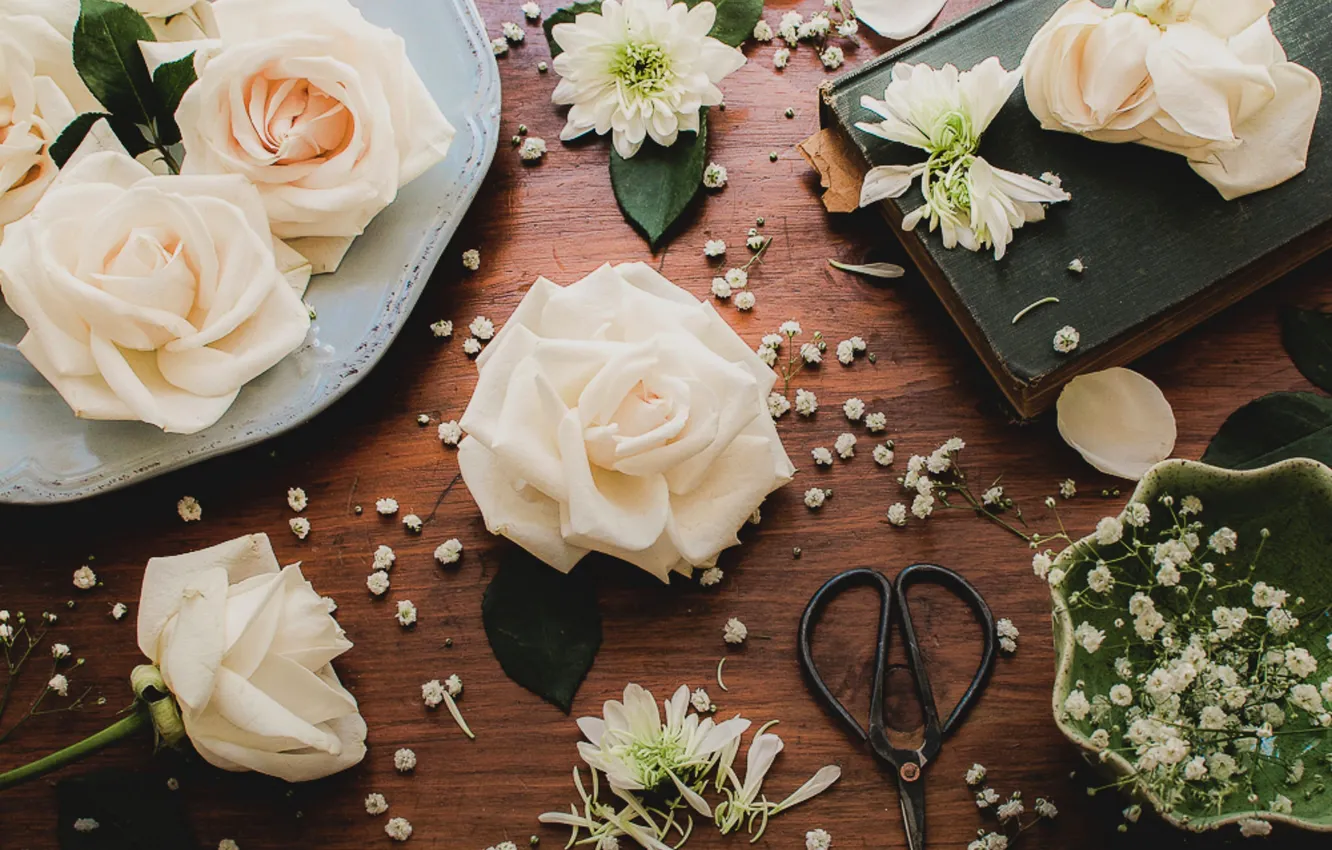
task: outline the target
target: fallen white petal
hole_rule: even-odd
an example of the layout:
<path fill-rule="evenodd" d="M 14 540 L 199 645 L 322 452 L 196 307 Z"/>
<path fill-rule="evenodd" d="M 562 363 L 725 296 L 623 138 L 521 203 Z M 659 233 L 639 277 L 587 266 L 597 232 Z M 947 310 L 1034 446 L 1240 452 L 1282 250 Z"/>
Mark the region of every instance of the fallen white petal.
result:
<path fill-rule="evenodd" d="M 854 6 L 855 15 L 863 22 L 880 35 L 890 39 L 899 40 L 910 38 L 925 30 L 945 5 L 946 0 L 858 0 Z"/>
<path fill-rule="evenodd" d="M 1174 414 L 1169 403 L 1156 385 L 1144 376 L 1126 368 L 1113 368 L 1075 378 L 1062 391 L 1057 404 L 1058 429 L 1065 441 L 1082 455 L 1087 462 L 1102 472 L 1137 481 L 1155 464 L 1169 457 L 1173 450 L 1177 434 Z"/>

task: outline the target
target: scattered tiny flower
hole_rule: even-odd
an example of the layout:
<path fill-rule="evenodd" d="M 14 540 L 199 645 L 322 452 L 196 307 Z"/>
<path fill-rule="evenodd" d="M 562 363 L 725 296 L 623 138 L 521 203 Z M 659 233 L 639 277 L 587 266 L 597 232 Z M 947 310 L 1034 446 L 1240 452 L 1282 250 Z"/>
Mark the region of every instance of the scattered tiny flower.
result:
<path fill-rule="evenodd" d="M 744 623 L 735 617 L 729 619 L 725 625 L 723 635 L 724 641 L 729 644 L 736 645 L 743 644 L 748 635 L 748 630 Z"/>
<path fill-rule="evenodd" d="M 858 438 L 853 434 L 848 432 L 839 435 L 834 444 L 834 447 L 839 457 L 844 460 L 851 458 L 854 454 L 854 448 Z"/>
<path fill-rule="evenodd" d="M 887 517 L 890 523 L 898 527 L 904 527 L 907 522 L 907 509 L 904 503 L 896 503 L 891 505 L 887 512 Z"/>
<path fill-rule="evenodd" d="M 373 555 L 373 569 L 377 571 L 386 571 L 390 569 L 396 561 L 396 555 L 393 549 L 386 545 L 381 544 L 376 549 Z"/>
<path fill-rule="evenodd" d="M 752 36 L 756 41 L 763 42 L 771 41 L 774 37 L 774 33 L 767 21 L 760 19 L 756 24 L 753 31 Z"/>
<path fill-rule="evenodd" d="M 840 46 L 833 45 L 828 47 L 819 54 L 820 61 L 826 69 L 833 70 L 840 68 L 844 61 L 844 52 Z"/>
<path fill-rule="evenodd" d="M 785 69 L 788 64 L 790 56 L 790 50 L 783 46 L 775 51 L 773 57 L 773 64 L 775 69 L 780 70 Z"/>
<path fill-rule="evenodd" d="M 290 508 L 297 513 L 302 512 L 308 505 L 308 498 L 306 493 L 301 487 L 294 487 L 287 490 L 287 501 Z"/>
<path fill-rule="evenodd" d="M 1054 350 L 1058 353 L 1064 354 L 1068 354 L 1077 349 L 1080 343 L 1080 334 L 1073 326 L 1065 326 L 1056 332 L 1053 341 Z"/>
<path fill-rule="evenodd" d="M 451 565 L 457 563 L 460 559 L 463 549 L 461 542 L 455 538 L 446 541 L 438 546 L 434 551 L 434 557 L 439 564 L 443 566 Z"/>
<path fill-rule="evenodd" d="M 817 509 L 822 507 L 826 501 L 827 495 L 826 491 L 821 488 L 809 488 L 804 495 L 804 503 L 810 509 Z"/>
<path fill-rule="evenodd" d="M 463 431 L 457 419 L 439 424 L 437 433 L 439 439 L 444 445 L 451 446 L 457 446 L 463 438 Z"/>
<path fill-rule="evenodd" d="M 724 575 L 723 571 L 717 567 L 712 567 L 702 571 L 699 581 L 701 586 L 706 587 L 714 586 L 720 583 Z"/>
<path fill-rule="evenodd" d="M 368 576 L 366 582 L 367 587 L 372 594 L 376 596 L 381 596 L 389 589 L 390 581 L 388 574 L 382 571 L 375 571 Z"/>
<path fill-rule="evenodd" d="M 826 831 L 822 829 L 816 829 L 806 833 L 805 840 L 805 844 L 806 850 L 828 850 L 832 845 L 832 839 L 830 834 Z"/>
<path fill-rule="evenodd" d="M 379 793 L 371 793 L 365 799 L 364 803 L 367 814 L 376 815 L 384 813 L 388 808 L 388 804 L 384 796 Z"/>
<path fill-rule="evenodd" d="M 469 329 L 474 338 L 481 340 L 489 340 L 494 336 L 495 330 L 493 322 L 484 316 L 476 316 L 469 325 Z"/>
<path fill-rule="evenodd" d="M 708 240 L 705 244 L 703 252 L 705 257 L 712 258 L 723 256 L 726 252 L 727 248 L 726 243 L 722 240 Z"/>
<path fill-rule="evenodd" d="M 830 466 L 833 462 L 833 456 L 831 451 L 825 447 L 816 447 L 811 453 L 816 465 L 823 466 Z"/>
<path fill-rule="evenodd" d="M 707 189 L 721 189 L 726 185 L 728 178 L 727 171 L 725 167 L 715 162 L 710 162 L 703 172 L 702 183 Z"/>
<path fill-rule="evenodd" d="M 127 614 L 128 608 L 124 603 L 116 602 L 111 609 L 111 615 L 113 619 L 119 621 Z"/>
<path fill-rule="evenodd" d="M 499 37 L 491 40 L 492 53 L 496 56 L 501 56 L 507 54 L 509 50 L 509 42 L 503 37 Z"/>
<path fill-rule="evenodd" d="M 89 566 L 85 565 L 74 571 L 72 581 L 74 587 L 80 590 L 89 590 L 94 588 L 97 583 L 96 573 Z"/>
<path fill-rule="evenodd" d="M 412 513 L 404 516 L 402 520 L 404 527 L 410 532 L 419 534 L 422 530 L 423 526 L 423 520 L 417 515 Z"/>
<path fill-rule="evenodd" d="M 400 748 L 394 754 L 394 765 L 396 770 L 401 773 L 413 771 L 417 764 L 417 757 L 413 750 L 406 748 Z"/>
<path fill-rule="evenodd" d="M 464 268 L 470 271 L 475 271 L 479 270 L 481 263 L 481 257 L 478 249 L 468 249 L 463 252 L 461 256 L 461 261 Z M 448 327 L 452 327 L 451 321 Z M 507 50 L 507 44 L 505 49 Z"/>
<path fill-rule="evenodd" d="M 864 423 L 868 431 L 872 433 L 878 433 L 886 430 L 887 424 L 886 414 L 879 412 L 867 414 L 864 418 Z"/>
<path fill-rule="evenodd" d="M 385 827 L 386 834 L 392 839 L 396 841 L 406 841 L 411 837 L 413 830 L 412 826 L 409 821 L 401 817 L 394 817 L 388 821 Z"/>
<path fill-rule="evenodd" d="M 402 627 L 408 627 L 416 623 L 417 619 L 417 607 L 409 600 L 400 600 L 397 604 L 395 618 Z"/>
<path fill-rule="evenodd" d="M 201 520 L 202 514 L 202 509 L 200 504 L 193 496 L 185 496 L 178 501 L 177 508 L 178 514 L 184 522 L 192 522 Z"/>
<path fill-rule="evenodd" d="M 873 458 L 878 465 L 886 467 L 892 464 L 895 457 L 893 449 L 886 443 L 875 445 L 873 452 Z"/>
<path fill-rule="evenodd" d="M 745 311 L 749 311 L 753 309 L 756 304 L 756 297 L 753 292 L 746 290 L 735 295 L 733 303 L 738 310 Z"/>
<path fill-rule="evenodd" d="M 853 397 L 847 400 L 843 405 L 843 410 L 847 419 L 851 421 L 859 421 L 863 416 L 865 412 L 865 404 L 858 398 Z"/>
<path fill-rule="evenodd" d="M 55 674 L 48 682 L 48 688 L 62 697 L 68 696 L 69 683 L 67 677 L 62 674 Z"/>
<path fill-rule="evenodd" d="M 309 519 L 304 517 L 294 517 L 289 520 L 289 527 L 298 540 L 305 540 L 308 536 L 311 530 L 311 523 Z"/>
<path fill-rule="evenodd" d="M 381 498 L 376 501 L 376 510 L 380 515 L 389 516 L 398 512 L 399 508 L 399 504 L 394 498 Z"/>
<path fill-rule="evenodd" d="M 540 19 L 541 15 L 541 9 L 538 3 L 528 1 L 520 7 L 523 14 L 528 20 L 533 21 Z"/>
<path fill-rule="evenodd" d="M 445 339 L 451 337 L 453 333 L 453 325 L 452 321 L 446 320 L 440 320 L 430 324 L 430 329 L 433 335 L 437 338 Z"/>

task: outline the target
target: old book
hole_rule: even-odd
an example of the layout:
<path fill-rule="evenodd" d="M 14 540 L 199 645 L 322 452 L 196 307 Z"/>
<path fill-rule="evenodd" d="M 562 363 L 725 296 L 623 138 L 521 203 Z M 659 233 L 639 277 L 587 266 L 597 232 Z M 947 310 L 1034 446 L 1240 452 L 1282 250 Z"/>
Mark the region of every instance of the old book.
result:
<path fill-rule="evenodd" d="M 1048 171 L 1059 175 L 1074 200 L 1049 208 L 1047 219 L 1019 230 L 1006 258 L 996 263 L 990 253 L 944 249 L 938 233 L 900 231 L 902 216 L 922 203 L 918 188 L 880 205 L 891 226 L 1020 416 L 1032 417 L 1054 403 L 1060 386 L 1081 373 L 1127 364 L 1315 256 L 1332 245 L 1332 91 L 1325 92 L 1305 172 L 1281 186 L 1227 203 L 1178 156 L 1134 144 L 1112 145 L 1040 129 L 1019 88 L 984 136 L 980 153 L 996 166 L 1035 176 Z M 807 158 L 822 172 L 831 207 L 845 206 L 848 195 L 871 165 L 913 163 L 923 158 L 917 150 L 884 141 L 854 128 L 855 122 L 876 118 L 860 104 L 862 94 L 882 98 L 893 65 L 900 61 L 967 68 L 994 55 L 1009 69 L 1018 67 L 1030 39 L 1064 0 L 1003 0 L 980 9 L 826 85 L 822 93 L 822 132 L 802 146 Z M 1332 90 L 1332 18 L 1326 0 L 1278 0 L 1270 21 L 1292 60 L 1313 71 Z M 1081 346 L 1071 355 L 1059 355 L 1051 345 L 1055 331 L 1068 324 L 1080 330 Z M 1017 311 L 1048 295 L 1061 299 L 1012 323 Z M 1086 266 L 1081 276 L 1067 269 L 1076 257 Z"/>

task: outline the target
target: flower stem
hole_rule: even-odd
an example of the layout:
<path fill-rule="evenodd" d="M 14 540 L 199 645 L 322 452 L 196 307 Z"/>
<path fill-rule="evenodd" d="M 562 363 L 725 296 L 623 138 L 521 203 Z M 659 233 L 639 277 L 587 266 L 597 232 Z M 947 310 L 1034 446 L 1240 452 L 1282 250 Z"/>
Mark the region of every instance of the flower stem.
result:
<path fill-rule="evenodd" d="M 81 759 L 102 748 L 137 734 L 142 730 L 152 728 L 152 722 L 146 710 L 137 706 L 133 713 L 99 732 L 77 743 L 25 765 L 0 774 L 0 791 L 7 789 L 49 773 Z"/>

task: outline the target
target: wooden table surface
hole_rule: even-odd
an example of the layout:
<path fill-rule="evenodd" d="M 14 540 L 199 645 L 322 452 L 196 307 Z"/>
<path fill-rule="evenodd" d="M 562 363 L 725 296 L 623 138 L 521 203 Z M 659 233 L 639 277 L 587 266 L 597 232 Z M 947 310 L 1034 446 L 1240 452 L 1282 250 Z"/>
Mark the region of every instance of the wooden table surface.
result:
<path fill-rule="evenodd" d="M 556 141 L 564 119 L 548 100 L 556 79 L 535 69 L 549 54 L 538 27 L 526 25 L 527 40 L 498 61 L 504 85 L 503 139 L 523 123 L 552 147 L 543 163 L 525 167 L 505 141 L 473 207 L 404 330 L 375 372 L 315 422 L 267 444 L 83 503 L 46 509 L 0 509 L 0 608 L 60 614 L 54 635 L 88 660 L 72 679 L 108 701 L 78 713 L 36 718 L 0 748 L 0 768 L 8 768 L 94 732 L 128 702 L 127 672 L 139 661 L 133 620 L 143 566 L 148 557 L 198 549 L 248 532 L 268 532 L 283 563 L 298 560 L 319 591 L 337 598 L 339 619 L 357 645 L 336 663 L 371 728 L 365 762 L 335 778 L 291 789 L 267 777 L 228 774 L 168 755 L 154 758 L 147 740 L 123 744 L 68 772 L 118 765 L 175 777 L 204 848 L 233 837 L 244 850 L 293 847 L 356 848 L 387 845 L 382 817 L 367 817 L 361 800 L 376 790 L 416 827 L 409 846 L 467 849 L 540 835 L 543 847 L 563 847 L 567 831 L 537 825 L 537 814 L 569 805 L 578 734 L 572 719 L 506 679 L 490 651 L 481 626 L 480 600 L 506 542 L 490 537 L 458 474 L 455 450 L 440 447 L 434 424 L 459 417 L 475 384 L 475 367 L 462 351 L 463 328 L 478 313 L 503 322 L 538 274 L 567 285 L 605 262 L 644 260 L 702 298 L 714 271 L 701 253 L 704 240 L 723 237 L 741 257 L 746 230 L 762 215 L 774 243 L 751 285 L 759 305 L 748 315 L 723 306 L 722 313 L 751 345 L 790 317 L 836 341 L 858 333 L 878 359 L 844 368 L 832 360 L 794 383 L 817 392 L 823 407 L 812 419 L 784 417 L 778 429 L 801 475 L 763 507 L 764 521 L 723 558 L 726 580 L 711 590 L 678 581 L 668 589 L 630 567 L 592 561 L 604 615 L 605 644 L 576 700 L 574 716 L 591 713 L 634 681 L 665 697 L 680 683 L 708 687 L 721 712 L 777 720 L 788 747 L 769 776 L 768 793 L 785 795 L 827 762 L 843 765 L 843 779 L 831 792 L 773 821 L 759 847 L 797 849 L 813 827 L 831 831 L 837 848 L 905 847 L 894 786 L 809 697 L 793 652 L 797 619 L 811 592 L 830 575 L 854 564 L 894 571 L 918 560 L 960 569 L 1022 633 L 1018 654 L 1000 661 L 987 693 L 928 774 L 930 848 L 964 847 L 983 822 L 961 777 L 973 761 L 986 764 L 996 790 L 1053 798 L 1062 815 L 1024 834 L 1020 845 L 1032 848 L 1216 847 L 1239 836 L 1184 838 L 1147 818 L 1123 836 L 1115 832 L 1123 802 L 1112 794 L 1086 795 L 1091 779 L 1049 716 L 1053 664 L 1047 596 L 1022 541 L 959 511 L 898 531 L 883 520 L 906 457 L 960 434 L 975 477 L 1000 475 L 1038 528 L 1051 525 L 1041 501 L 1067 476 L 1077 480 L 1080 495 L 1060 508 L 1071 529 L 1082 534 L 1123 501 L 1098 495 L 1116 483 L 1096 473 L 1059 439 L 1051 415 L 1025 425 L 1010 421 L 988 376 L 917 273 L 884 286 L 828 269 L 826 258 L 907 260 L 874 214 L 829 217 L 818 202 L 816 181 L 793 147 L 817 128 L 815 88 L 827 76 L 810 47 L 796 50 L 785 73 L 772 69 L 773 44 L 745 47 L 752 61 L 724 84 L 728 107 L 712 118 L 711 157 L 729 168 L 729 186 L 700 200 L 669 247 L 654 257 L 617 211 L 608 182 L 606 141 L 567 147 Z M 1275 315 L 1280 305 L 1328 306 L 1332 264 L 1326 256 L 1141 361 L 1138 368 L 1161 385 L 1179 417 L 1178 457 L 1196 458 L 1230 411 L 1264 392 L 1308 388 L 1281 348 Z M 860 597 L 839 606 L 819 650 L 848 699 L 867 701 L 871 600 Z M 855 459 L 816 471 L 808 453 L 847 429 L 839 404 L 854 394 L 886 414 L 901 458 L 892 472 L 875 467 L 864 435 Z M 932 596 L 920 600 L 942 699 L 956 696 L 978 646 L 967 614 Z M 0 796 L 0 848 L 56 848 L 55 775 Z M 455 673 L 467 684 L 461 706 L 478 736 L 469 743 L 443 712 L 426 712 L 418 696 L 421 682 Z M 390 594 L 375 600 L 364 589 L 373 549 L 383 542 L 399 554 Z M 289 532 L 285 492 L 304 486 L 314 532 L 302 543 Z M 419 537 L 369 507 L 383 495 L 430 519 Z M 456 535 L 467 547 L 460 569 L 443 571 L 430 558 L 435 545 Z M 503 20 L 521 20 L 517 0 L 480 4 L 493 35 Z M 806 510 L 800 495 L 813 481 L 835 489 L 835 498 L 819 513 Z M 722 642 L 722 625 L 733 615 L 748 623 L 751 639 L 737 651 Z M 103 584 L 87 594 L 73 590 L 70 573 L 90 558 Z M 41 666 L 23 678 L 7 728 L 45 678 Z M 891 45 L 871 35 L 847 55 L 849 67 L 867 61 Z M 421 623 L 405 631 L 392 619 L 394 599 L 416 602 Z M 174 506 L 187 493 L 202 502 L 203 521 L 184 525 Z M 393 752 L 413 748 L 420 762 L 411 776 L 394 772 Z M 431 338 L 428 324 L 452 318 L 461 333 L 448 343 Z M 746 846 L 700 828 L 689 847 Z M 464 273 L 458 255 L 471 246 L 482 251 L 481 271 Z M 1287 830 L 1277 832 L 1283 848 L 1327 846 Z M 820 1 L 770 5 L 770 22 L 790 7 L 810 14 Z M 130 616 L 116 623 L 107 612 L 117 600 L 130 604 Z M 728 693 L 715 687 L 715 667 L 725 655 Z M 976 2 L 950 2 L 940 21 L 954 18 Z M 1038 226 L 1020 233 L 1019 242 L 1041 237 Z"/>

